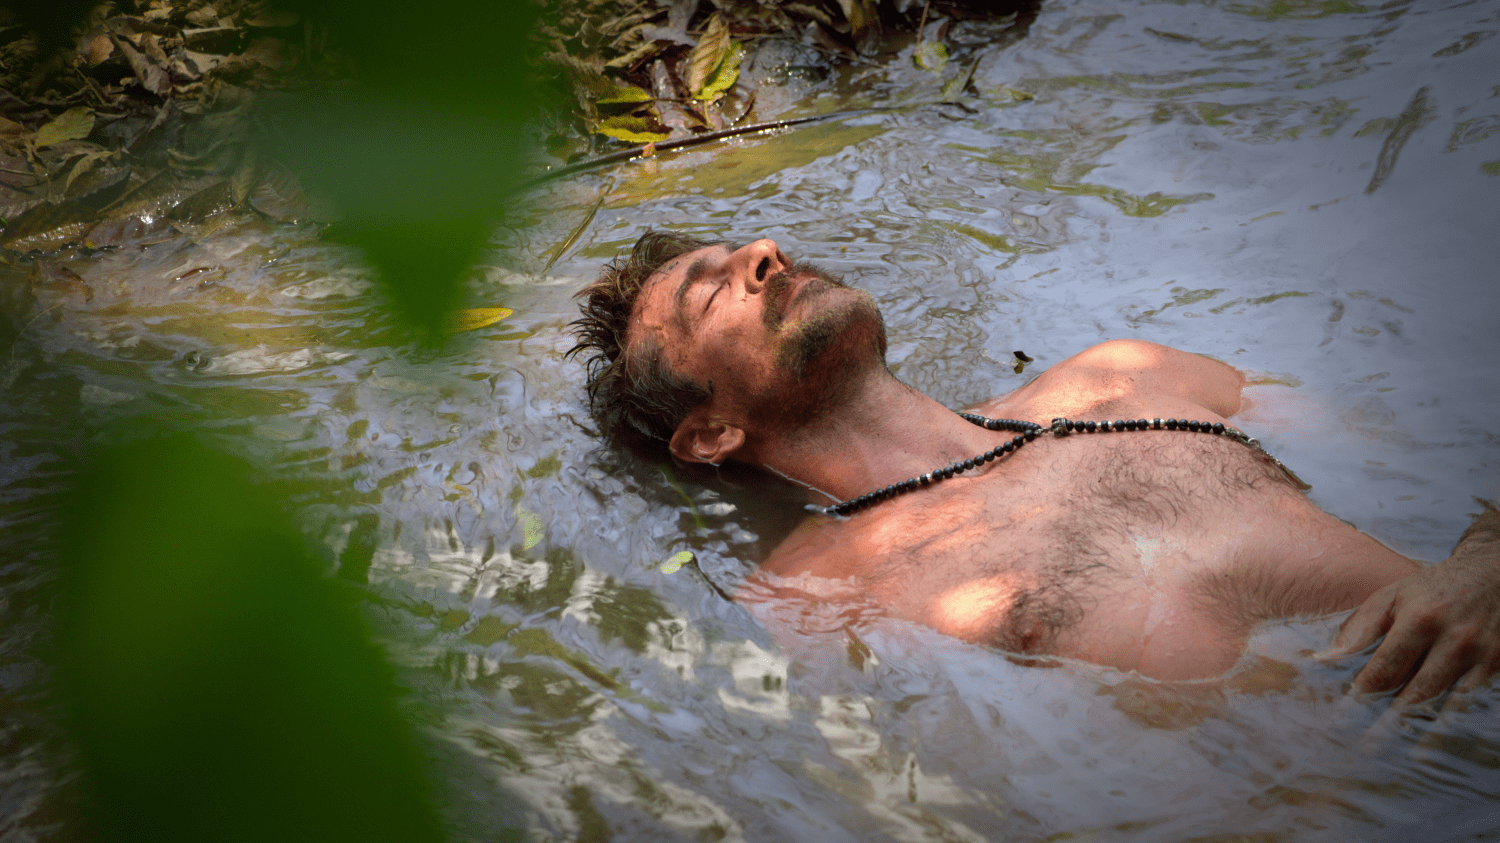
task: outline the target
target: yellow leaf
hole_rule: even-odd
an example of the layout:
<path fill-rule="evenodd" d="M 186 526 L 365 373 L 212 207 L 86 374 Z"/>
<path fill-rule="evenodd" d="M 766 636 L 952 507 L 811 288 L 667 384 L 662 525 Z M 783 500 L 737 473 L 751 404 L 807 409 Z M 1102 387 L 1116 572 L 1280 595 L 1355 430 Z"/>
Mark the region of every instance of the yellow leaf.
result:
<path fill-rule="evenodd" d="M 689 562 L 693 561 L 694 557 L 692 552 L 684 550 L 677 553 L 672 556 L 660 567 L 661 572 L 665 574 L 671 574 L 676 572 Z"/>
<path fill-rule="evenodd" d="M 450 332 L 455 333 L 470 331 L 480 329 L 496 323 L 512 315 L 513 311 L 508 308 L 498 307 L 475 308 L 459 311 L 450 317 L 448 327 Z"/>
<path fill-rule="evenodd" d="M 35 147 L 40 148 L 65 141 L 87 137 L 93 128 L 95 120 L 93 112 L 88 108 L 80 106 L 68 110 L 40 128 L 36 136 Z"/>
<path fill-rule="evenodd" d="M 645 118 L 633 115 L 617 115 L 600 121 L 594 131 L 630 143 L 652 143 L 664 140 L 669 137 L 669 133 L 656 131 L 652 123 Z"/>
<path fill-rule="evenodd" d="M 607 94 L 599 96 L 596 100 L 596 105 L 610 105 L 635 104 L 652 101 L 652 96 L 642 88 L 632 85 L 623 85 L 618 87 L 613 91 Z"/>
<path fill-rule="evenodd" d="M 716 100 L 731 88 L 737 79 L 744 51 L 742 45 L 731 43 L 723 56 L 719 65 L 702 89 L 695 94 L 696 99 L 704 101 Z"/>

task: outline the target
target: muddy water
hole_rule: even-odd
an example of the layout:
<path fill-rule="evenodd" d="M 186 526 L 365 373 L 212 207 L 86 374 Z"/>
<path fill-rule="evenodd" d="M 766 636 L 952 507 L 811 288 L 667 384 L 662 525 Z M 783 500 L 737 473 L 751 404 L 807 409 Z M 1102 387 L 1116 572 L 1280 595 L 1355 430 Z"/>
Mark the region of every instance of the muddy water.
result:
<path fill-rule="evenodd" d="M 1496 411 L 1500 236 L 1500 10 L 1493 4 L 1294 2 L 1096 3 L 1050 2 L 1021 43 L 984 51 L 965 105 L 916 107 L 746 140 L 553 184 L 500 232 L 473 285 L 474 304 L 514 307 L 516 316 L 430 355 L 394 344 L 357 257 L 319 240 L 318 231 L 246 220 L 95 256 L 63 255 L 11 273 L 7 312 L 24 331 L 4 359 L 8 533 L 22 533 L 54 482 L 46 419 L 58 407 L 81 408 L 86 421 L 132 418 L 203 428 L 215 443 L 307 481 L 297 516 L 343 574 L 369 581 L 378 620 L 416 693 L 442 713 L 430 732 L 452 764 L 459 832 L 479 840 L 499 826 L 526 828 L 528 839 L 735 840 L 1251 839 L 1489 839 L 1500 836 L 1500 699 L 1492 689 L 1416 715 L 1342 693 L 1359 662 L 1321 666 L 1306 656 L 1329 640 L 1339 617 L 1271 626 L 1254 643 L 1239 681 L 1170 687 L 1084 664 L 1038 667 L 917 630 L 873 625 L 803 653 L 784 653 L 744 611 L 718 595 L 747 573 L 797 514 L 793 496 L 743 473 L 700 476 L 607 453 L 589 436 L 576 363 L 563 361 L 574 290 L 650 225 L 743 241 L 772 236 L 789 255 L 822 262 L 873 292 L 887 316 L 892 368 L 905 380 L 955 407 L 1017 387 L 1046 366 L 1101 340 L 1135 336 L 1210 355 L 1248 371 L 1256 384 L 1243 423 L 1311 484 L 1315 501 L 1405 554 L 1442 559 L 1481 497 L 1500 497 Z M 943 79 L 899 61 L 810 87 L 809 111 L 937 97 Z M 6 803 L 25 807 L 48 778 L 16 738 Z M 23 560 L 6 572 L 14 628 L 32 622 Z M 552 249 L 604 199 L 577 245 L 544 271 Z M 997 33 L 961 27 L 954 36 L 980 45 Z M 663 565 L 686 549 L 697 567 Z M 1017 373 L 1017 349 L 1036 360 Z"/>

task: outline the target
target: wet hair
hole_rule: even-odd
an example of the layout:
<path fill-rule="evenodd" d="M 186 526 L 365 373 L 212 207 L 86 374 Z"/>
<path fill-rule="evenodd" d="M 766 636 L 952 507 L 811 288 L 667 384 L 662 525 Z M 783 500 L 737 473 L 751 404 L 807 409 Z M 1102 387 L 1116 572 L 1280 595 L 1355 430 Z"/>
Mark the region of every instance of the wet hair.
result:
<path fill-rule="evenodd" d="M 627 257 L 617 258 L 606 265 L 598 278 L 580 291 L 582 317 L 570 324 L 578 343 L 565 355 L 570 358 L 584 352 L 587 377 L 586 389 L 590 412 L 608 442 L 641 453 L 659 452 L 667 444 L 686 415 L 711 397 L 710 388 L 673 374 L 662 359 L 662 350 L 653 336 L 642 336 L 629 348 L 628 335 L 637 300 L 647 281 L 673 258 L 723 242 L 701 239 L 674 232 L 649 230 L 640 237 Z"/>

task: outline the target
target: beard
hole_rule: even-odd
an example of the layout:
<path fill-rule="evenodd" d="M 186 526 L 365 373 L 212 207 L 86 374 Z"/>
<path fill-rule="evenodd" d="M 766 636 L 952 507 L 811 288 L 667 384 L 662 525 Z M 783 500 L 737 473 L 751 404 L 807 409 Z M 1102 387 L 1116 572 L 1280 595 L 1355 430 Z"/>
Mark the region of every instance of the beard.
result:
<path fill-rule="evenodd" d="M 767 327 L 779 338 L 776 353 L 776 369 L 788 376 L 788 387 L 765 403 L 764 409 L 792 423 L 805 422 L 836 401 L 842 389 L 854 386 L 858 381 L 856 374 L 867 367 L 885 365 L 886 339 L 883 319 L 872 296 L 813 264 L 800 263 L 766 279 L 767 306 L 763 317 Z M 788 311 L 796 306 L 802 318 L 788 320 Z"/>

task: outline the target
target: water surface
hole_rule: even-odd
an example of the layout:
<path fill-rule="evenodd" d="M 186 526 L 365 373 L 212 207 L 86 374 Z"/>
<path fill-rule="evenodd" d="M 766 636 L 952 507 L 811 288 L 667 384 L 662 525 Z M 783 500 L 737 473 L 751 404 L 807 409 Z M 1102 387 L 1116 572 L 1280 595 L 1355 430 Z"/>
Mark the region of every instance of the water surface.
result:
<path fill-rule="evenodd" d="M 1252 647 L 1283 681 L 1263 686 L 1166 686 L 1091 665 L 1030 666 L 920 630 L 879 627 L 811 656 L 782 652 L 744 610 L 720 596 L 751 569 L 798 514 L 795 496 L 736 472 L 704 476 L 607 453 L 591 436 L 576 362 L 565 361 L 573 291 L 650 226 L 745 242 L 763 236 L 870 289 L 887 315 L 891 366 L 901 378 L 955 408 L 1014 388 L 1050 364 L 1106 338 L 1139 337 L 1210 355 L 1248 371 L 1256 385 L 1243 424 L 1311 484 L 1315 501 L 1404 554 L 1441 560 L 1482 497 L 1500 497 L 1496 420 L 1500 237 L 1500 10 L 1494 3 L 1114 2 L 1049 2 L 1022 42 L 986 50 L 998 31 L 972 26 L 954 32 L 983 56 L 964 104 L 879 113 L 575 177 L 538 191 L 536 210 L 508 221 L 473 284 L 474 304 L 511 306 L 517 315 L 431 355 L 393 340 L 357 257 L 319 239 L 319 230 L 247 219 L 100 255 L 65 254 L 9 270 L 6 311 L 22 333 L 1 363 L 8 534 L 23 535 L 58 483 L 47 418 L 76 407 L 90 423 L 128 417 L 205 430 L 213 443 L 306 482 L 292 510 L 341 574 L 370 583 L 372 614 L 419 697 L 441 713 L 431 739 L 457 761 L 449 787 L 463 836 L 522 826 L 530 839 L 728 840 L 1261 839 L 1489 839 L 1500 835 L 1500 698 L 1486 690 L 1445 712 L 1403 716 L 1342 692 L 1359 663 L 1317 665 L 1305 653 L 1327 643 L 1339 617 L 1273 626 Z M 902 59 L 812 86 L 807 110 L 935 99 L 943 81 Z M 14 655 L 34 627 L 37 550 L 7 567 L 9 698 L 22 699 L 36 666 Z M 50 784 L 34 738 L 13 734 L 7 799 L 20 829 L 47 829 L 28 807 Z M 554 247 L 604 198 L 578 243 L 544 272 Z M 668 573 L 662 563 L 685 549 L 697 564 Z M 1036 359 L 1017 374 L 1014 350 Z"/>

